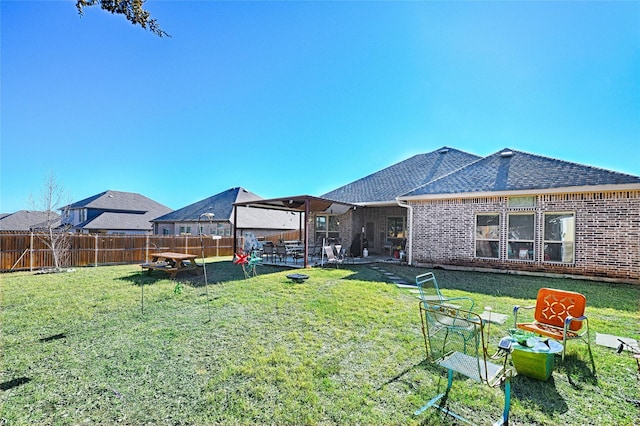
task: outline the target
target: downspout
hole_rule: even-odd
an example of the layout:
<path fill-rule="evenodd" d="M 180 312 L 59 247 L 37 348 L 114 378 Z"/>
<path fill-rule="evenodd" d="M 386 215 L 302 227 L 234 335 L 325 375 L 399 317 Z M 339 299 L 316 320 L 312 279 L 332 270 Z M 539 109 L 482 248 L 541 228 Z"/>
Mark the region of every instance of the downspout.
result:
<path fill-rule="evenodd" d="M 396 196 L 396 202 L 399 206 L 408 209 L 408 222 L 407 226 L 408 230 L 408 235 L 406 251 L 407 261 L 408 265 L 412 265 L 412 241 L 413 229 L 412 231 L 413 225 L 413 208 L 410 204 L 402 203 Z"/>

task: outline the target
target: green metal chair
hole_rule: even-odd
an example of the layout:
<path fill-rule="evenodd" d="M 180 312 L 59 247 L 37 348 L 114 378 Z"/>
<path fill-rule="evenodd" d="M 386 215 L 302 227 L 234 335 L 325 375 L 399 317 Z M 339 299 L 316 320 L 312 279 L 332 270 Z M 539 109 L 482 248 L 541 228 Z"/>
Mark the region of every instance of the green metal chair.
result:
<path fill-rule="evenodd" d="M 425 347 L 429 355 L 430 351 L 426 323 L 430 325 L 428 329 L 430 333 L 436 333 L 442 327 L 446 325 L 450 326 L 452 332 L 457 333 L 464 343 L 463 352 L 466 352 L 466 344 L 475 338 L 475 328 L 470 326 L 467 322 L 457 322 L 452 320 L 450 324 L 447 324 L 448 320 L 443 318 L 436 318 L 431 316 L 430 311 L 425 308 L 434 305 L 442 305 L 454 309 L 461 309 L 472 312 L 474 305 L 473 299 L 466 297 L 460 297 L 450 298 L 443 296 L 440 290 L 435 277 L 433 273 L 430 272 L 416 276 L 416 284 L 419 289 L 421 302 L 426 310 L 421 310 L 422 326 L 423 335 L 425 336 Z"/>
<path fill-rule="evenodd" d="M 453 384 L 453 378 L 454 372 L 488 386 L 497 386 L 504 382 L 504 388 L 505 400 L 501 418 L 494 425 L 507 424 L 510 410 L 510 379 L 512 372 L 506 365 L 508 350 L 499 350 L 492 356 L 488 353 L 484 330 L 484 323 L 478 314 L 446 304 L 425 303 L 420 301 L 420 312 L 427 356 L 430 361 L 448 370 L 448 377 L 446 390 L 435 396 L 413 414 L 419 415 L 429 408 L 434 407 L 461 421 L 472 424 L 472 422 L 453 412 L 442 401 L 448 401 L 448 394 Z M 501 359 L 503 364 L 497 364 L 491 361 Z"/>
<path fill-rule="evenodd" d="M 472 298 L 464 297 L 450 298 L 442 295 L 435 276 L 431 271 L 427 273 L 416 276 L 416 286 L 419 288 L 421 299 L 425 304 L 429 304 L 434 303 L 439 304 L 455 302 L 452 304 L 458 306 L 463 309 L 468 311 L 472 311 L 474 307 L 474 302 Z"/>

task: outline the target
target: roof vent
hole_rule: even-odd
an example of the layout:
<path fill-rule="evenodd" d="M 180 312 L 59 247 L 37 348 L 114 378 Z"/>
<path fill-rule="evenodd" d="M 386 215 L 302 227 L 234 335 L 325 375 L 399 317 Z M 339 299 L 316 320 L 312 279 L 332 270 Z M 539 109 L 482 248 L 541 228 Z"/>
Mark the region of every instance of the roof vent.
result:
<path fill-rule="evenodd" d="M 513 151 L 507 150 L 500 152 L 500 156 L 504 158 L 508 157 L 512 157 L 513 155 Z"/>
<path fill-rule="evenodd" d="M 449 152 L 449 148 L 444 148 L 440 150 L 439 149 L 438 153 L 443 154 L 445 154 Z"/>

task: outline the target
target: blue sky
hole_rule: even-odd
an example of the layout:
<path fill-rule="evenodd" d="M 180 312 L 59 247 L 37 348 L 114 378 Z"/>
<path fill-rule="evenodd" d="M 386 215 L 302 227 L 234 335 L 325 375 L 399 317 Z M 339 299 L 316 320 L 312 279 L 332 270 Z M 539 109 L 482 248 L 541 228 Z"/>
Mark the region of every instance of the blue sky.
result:
<path fill-rule="evenodd" d="M 88 8 L 82 18 L 76 13 L 74 1 L 1 1 L 1 105 L 0 212 L 29 209 L 28 197 L 40 193 L 47 173 L 54 172 L 72 202 L 109 189 L 136 192 L 176 209 L 239 185 L 266 198 L 303 194 L 320 195 L 411 156 L 448 146 L 483 156 L 509 148 L 640 176 L 640 2 L 580 2 L 282 1 L 148 1 L 146 7 L 173 38 L 160 38 L 98 8 Z"/>

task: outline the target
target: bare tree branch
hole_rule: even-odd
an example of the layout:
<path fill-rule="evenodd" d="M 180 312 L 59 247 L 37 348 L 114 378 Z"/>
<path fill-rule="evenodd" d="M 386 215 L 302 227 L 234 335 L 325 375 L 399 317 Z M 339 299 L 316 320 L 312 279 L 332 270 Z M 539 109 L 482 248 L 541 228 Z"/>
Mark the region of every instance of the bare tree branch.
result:
<path fill-rule="evenodd" d="M 65 197 L 65 191 L 57 181 L 55 174 L 51 172 L 45 179 L 41 193 L 36 200 L 30 197 L 30 204 L 37 210 L 46 212 L 46 217 L 45 222 L 37 225 L 38 236 L 51 251 L 53 258 L 55 270 L 60 270 L 69 263 L 70 249 L 69 225 L 61 225 L 61 217 L 54 211 L 62 209 Z"/>

